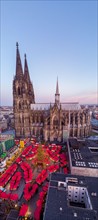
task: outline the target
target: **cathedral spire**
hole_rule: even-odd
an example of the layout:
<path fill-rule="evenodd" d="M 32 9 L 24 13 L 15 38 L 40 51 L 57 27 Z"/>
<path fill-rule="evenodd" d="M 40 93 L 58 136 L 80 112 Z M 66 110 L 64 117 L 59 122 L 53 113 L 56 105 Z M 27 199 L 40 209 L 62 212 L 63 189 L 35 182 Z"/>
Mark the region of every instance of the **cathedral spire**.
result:
<path fill-rule="evenodd" d="M 56 89 L 56 93 L 58 96 L 59 92 L 59 88 L 58 83 L 58 78 L 57 76 L 57 80 Z"/>
<path fill-rule="evenodd" d="M 24 56 L 25 56 L 24 69 L 24 77 L 29 83 L 30 81 L 30 79 L 28 66 L 26 57 L 26 53 Z"/>
<path fill-rule="evenodd" d="M 58 80 L 58 76 L 57 78 L 56 89 L 55 98 L 55 102 L 56 104 L 60 104 L 60 98 L 59 89 Z"/>
<path fill-rule="evenodd" d="M 17 41 L 16 46 L 16 76 L 17 78 L 21 78 L 23 76 L 23 72 L 22 67 L 20 55 L 18 46 L 19 46 Z"/>
<path fill-rule="evenodd" d="M 35 103 L 35 97 L 34 92 L 33 85 L 30 79 L 29 71 L 28 66 L 26 55 L 25 53 L 24 58 L 25 56 L 24 67 L 24 80 L 27 82 L 28 86 L 28 92 L 30 100 L 30 103 Z"/>

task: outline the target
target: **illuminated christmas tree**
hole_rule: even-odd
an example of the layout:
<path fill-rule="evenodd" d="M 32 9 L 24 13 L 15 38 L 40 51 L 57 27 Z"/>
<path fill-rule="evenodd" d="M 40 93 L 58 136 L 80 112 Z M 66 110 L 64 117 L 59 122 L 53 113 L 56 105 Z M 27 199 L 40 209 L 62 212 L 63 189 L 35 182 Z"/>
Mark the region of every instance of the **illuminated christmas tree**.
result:
<path fill-rule="evenodd" d="M 48 159 L 49 157 L 45 151 L 40 144 L 38 147 L 36 156 L 35 161 L 36 165 L 42 165 L 44 169 L 45 168 L 46 168 L 47 163 L 49 163 Z"/>

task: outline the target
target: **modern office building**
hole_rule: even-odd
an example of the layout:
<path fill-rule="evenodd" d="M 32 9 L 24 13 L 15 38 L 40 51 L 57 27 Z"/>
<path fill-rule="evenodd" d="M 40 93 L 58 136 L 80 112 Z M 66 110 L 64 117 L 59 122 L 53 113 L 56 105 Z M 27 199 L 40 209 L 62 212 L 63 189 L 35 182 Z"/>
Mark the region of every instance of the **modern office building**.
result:
<path fill-rule="evenodd" d="M 74 138 L 70 138 L 67 143 L 68 147 L 69 161 L 70 170 L 71 174 L 76 175 L 81 175 L 94 177 L 98 177 L 98 140 L 78 140 Z"/>
<path fill-rule="evenodd" d="M 44 213 L 43 220 L 71 220 L 97 220 L 98 218 L 98 178 L 87 177 L 75 175 L 56 173 L 52 173 L 50 179 L 49 189 L 48 191 L 45 208 Z"/>

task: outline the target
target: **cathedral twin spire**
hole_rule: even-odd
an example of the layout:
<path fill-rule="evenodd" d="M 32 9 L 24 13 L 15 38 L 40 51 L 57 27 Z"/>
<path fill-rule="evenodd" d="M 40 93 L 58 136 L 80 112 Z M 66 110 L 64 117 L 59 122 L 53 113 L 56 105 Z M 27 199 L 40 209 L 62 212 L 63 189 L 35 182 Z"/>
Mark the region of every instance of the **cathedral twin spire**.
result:
<path fill-rule="evenodd" d="M 22 66 L 19 50 L 19 46 L 17 42 L 16 44 L 16 77 L 19 79 L 24 77 L 25 80 L 30 83 L 30 79 L 28 67 L 26 56 L 26 53 L 25 55 L 24 70 L 24 75 L 23 72 Z"/>
<path fill-rule="evenodd" d="M 29 93 L 31 97 L 33 95 L 34 97 L 34 93 L 33 86 L 30 79 L 29 71 L 27 61 L 26 54 L 25 54 L 24 69 L 24 75 L 23 72 L 22 66 L 19 50 L 19 46 L 17 42 L 16 45 L 16 74 L 15 78 L 19 79 L 26 80 L 26 81 L 29 85 Z M 56 89 L 55 98 L 55 102 L 58 106 L 60 103 L 60 97 L 59 90 L 58 81 L 58 77 L 57 79 Z M 35 98 L 33 97 L 34 102 L 35 102 Z M 31 99 L 32 101 L 32 98 Z"/>
<path fill-rule="evenodd" d="M 23 72 L 22 67 L 20 55 L 18 45 L 18 43 L 16 43 L 16 77 L 19 78 L 23 76 Z"/>
<path fill-rule="evenodd" d="M 28 93 L 29 97 L 30 103 L 35 103 L 35 98 L 34 91 L 32 83 L 30 79 L 29 71 L 27 61 L 26 55 L 25 53 L 24 68 L 24 74 L 23 72 L 21 60 L 20 56 L 18 43 L 16 43 L 16 71 L 15 80 L 19 80 L 17 81 L 24 83 L 24 80 L 27 84 Z M 25 91 L 25 88 L 22 90 Z"/>
<path fill-rule="evenodd" d="M 30 82 L 30 78 L 28 66 L 26 57 L 26 53 L 25 55 L 25 59 L 24 66 L 24 78 L 29 82 Z"/>

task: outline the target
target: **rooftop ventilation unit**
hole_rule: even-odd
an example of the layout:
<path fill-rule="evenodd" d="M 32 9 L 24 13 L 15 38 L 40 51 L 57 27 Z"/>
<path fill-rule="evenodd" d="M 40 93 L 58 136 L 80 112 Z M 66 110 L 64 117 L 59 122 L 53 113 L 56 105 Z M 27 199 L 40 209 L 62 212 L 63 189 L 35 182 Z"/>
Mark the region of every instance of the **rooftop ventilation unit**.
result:
<path fill-rule="evenodd" d="M 90 209 L 92 209 L 92 205 L 90 199 L 87 188 L 85 187 L 76 186 L 68 185 L 68 197 L 69 205 L 71 206 L 83 208 Z"/>
<path fill-rule="evenodd" d="M 58 184 L 58 189 L 62 189 L 66 188 L 66 182 L 63 182 L 59 181 Z"/>
<path fill-rule="evenodd" d="M 66 183 L 78 183 L 78 179 L 76 178 L 67 177 L 66 179 Z"/>

